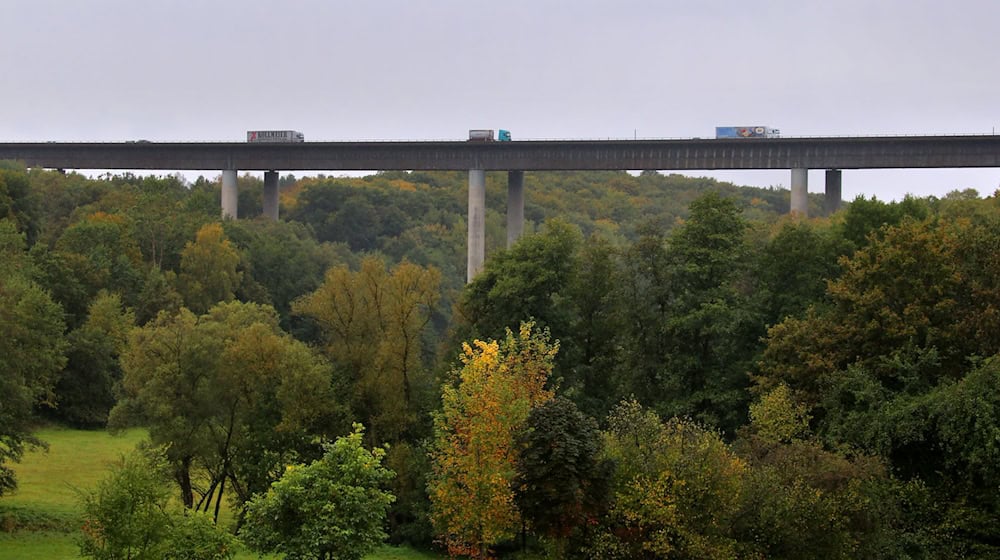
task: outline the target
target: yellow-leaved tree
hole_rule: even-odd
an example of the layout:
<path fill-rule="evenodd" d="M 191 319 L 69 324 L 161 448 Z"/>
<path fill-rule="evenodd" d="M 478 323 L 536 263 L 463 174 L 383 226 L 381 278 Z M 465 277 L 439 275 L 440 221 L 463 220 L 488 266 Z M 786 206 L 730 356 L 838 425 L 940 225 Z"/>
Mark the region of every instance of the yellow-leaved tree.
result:
<path fill-rule="evenodd" d="M 181 254 L 180 273 L 177 278 L 178 290 L 183 297 L 187 307 L 196 313 L 204 313 L 217 303 L 233 301 L 242 280 L 242 272 L 238 271 L 240 259 L 239 252 L 226 237 L 221 224 L 217 223 L 205 224 L 197 233 L 195 242 L 187 242 Z"/>
<path fill-rule="evenodd" d="M 515 439 L 531 410 L 553 398 L 553 391 L 546 385 L 559 344 L 550 342 L 548 333 L 533 331 L 533 323 L 523 323 L 516 335 L 508 329 L 504 341 L 474 341 L 472 345 L 463 344 L 462 367 L 456 371 L 456 383 L 444 385 L 442 396 L 442 409 L 435 417 L 433 448 L 431 454 L 433 471 L 428 486 L 432 507 L 432 520 L 439 538 L 453 555 L 466 555 L 476 558 L 489 558 L 492 545 L 514 538 L 521 526 L 521 516 L 515 504 L 512 483 L 515 475 L 518 452 Z"/>
<path fill-rule="evenodd" d="M 293 312 L 316 321 L 325 341 L 325 352 L 338 370 L 342 379 L 350 384 L 352 413 L 368 427 L 371 441 L 396 443 L 411 431 L 430 399 L 431 378 L 427 366 L 424 336 L 439 296 L 440 272 L 404 261 L 389 270 L 381 259 L 370 255 L 364 259 L 356 272 L 343 265 L 329 270 L 322 285 L 316 291 L 293 303 Z"/>

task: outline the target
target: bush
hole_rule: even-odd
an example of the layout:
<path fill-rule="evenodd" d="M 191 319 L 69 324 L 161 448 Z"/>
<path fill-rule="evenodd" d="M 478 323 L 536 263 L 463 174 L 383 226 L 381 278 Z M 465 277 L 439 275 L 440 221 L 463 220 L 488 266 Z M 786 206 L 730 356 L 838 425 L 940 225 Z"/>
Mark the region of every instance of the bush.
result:
<path fill-rule="evenodd" d="M 170 488 L 162 452 L 152 451 L 146 453 L 136 452 L 120 460 L 107 478 L 99 482 L 95 490 L 82 496 L 84 515 L 83 535 L 78 542 L 81 556 L 97 560 L 224 560 L 232 557 L 235 539 L 214 527 L 208 518 L 192 512 L 176 511 L 168 507 Z"/>
<path fill-rule="evenodd" d="M 369 451 L 362 447 L 363 426 L 355 424 L 353 433 L 325 446 L 325 455 L 307 466 L 289 466 L 282 478 L 275 482 L 267 494 L 255 496 L 248 504 L 245 523 L 241 534 L 250 548 L 256 551 L 284 554 L 290 558 L 330 560 L 359 560 L 378 546 L 386 537 L 383 527 L 388 509 L 396 497 L 383 489 L 394 476 L 394 472 L 382 466 L 385 450 L 379 447 Z"/>

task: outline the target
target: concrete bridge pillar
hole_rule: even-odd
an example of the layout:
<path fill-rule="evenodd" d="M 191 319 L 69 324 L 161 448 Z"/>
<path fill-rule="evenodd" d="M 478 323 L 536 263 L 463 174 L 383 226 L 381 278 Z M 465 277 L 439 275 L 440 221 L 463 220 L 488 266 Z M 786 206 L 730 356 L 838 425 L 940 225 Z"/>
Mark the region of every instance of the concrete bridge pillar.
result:
<path fill-rule="evenodd" d="M 481 269 L 485 260 L 485 203 L 486 199 L 485 184 L 485 170 L 479 169 L 471 169 L 469 174 L 468 236 L 467 282 L 470 282 Z"/>
<path fill-rule="evenodd" d="M 273 220 L 278 220 L 279 208 L 279 175 L 277 171 L 268 171 L 264 173 L 263 198 L 263 215 Z"/>
<path fill-rule="evenodd" d="M 524 171 L 508 171 L 508 194 L 507 217 L 507 248 L 509 248 L 522 236 L 524 225 Z"/>
<path fill-rule="evenodd" d="M 790 212 L 794 214 L 800 214 L 804 217 L 808 215 L 808 169 L 802 168 L 795 168 L 791 170 L 791 205 Z"/>
<path fill-rule="evenodd" d="M 826 171 L 825 182 L 825 209 L 828 214 L 836 212 L 840 207 L 842 196 L 842 172 L 838 169 L 830 169 Z"/>
<path fill-rule="evenodd" d="M 222 171 L 221 198 L 222 218 L 237 219 L 238 205 L 238 196 L 237 171 L 232 169 L 228 169 Z"/>

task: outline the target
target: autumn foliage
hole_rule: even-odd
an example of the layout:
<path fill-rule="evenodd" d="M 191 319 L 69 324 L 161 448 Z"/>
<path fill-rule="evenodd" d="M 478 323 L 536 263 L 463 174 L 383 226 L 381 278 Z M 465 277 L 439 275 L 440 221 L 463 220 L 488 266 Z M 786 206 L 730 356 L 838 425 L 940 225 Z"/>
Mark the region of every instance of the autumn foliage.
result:
<path fill-rule="evenodd" d="M 533 332 L 533 323 L 523 323 L 516 335 L 508 330 L 504 341 L 474 341 L 472 345 L 464 344 L 455 386 L 446 383 L 442 396 L 442 408 L 435 418 L 435 435 L 432 453 L 433 473 L 429 486 L 433 522 L 440 539 L 451 554 L 460 554 L 478 558 L 490 558 L 490 546 L 514 537 L 521 526 L 521 516 L 514 502 L 513 482 L 519 450 L 514 443 L 516 435 L 533 408 L 553 398 L 553 391 L 545 387 L 559 345 L 550 342 L 546 333 Z"/>

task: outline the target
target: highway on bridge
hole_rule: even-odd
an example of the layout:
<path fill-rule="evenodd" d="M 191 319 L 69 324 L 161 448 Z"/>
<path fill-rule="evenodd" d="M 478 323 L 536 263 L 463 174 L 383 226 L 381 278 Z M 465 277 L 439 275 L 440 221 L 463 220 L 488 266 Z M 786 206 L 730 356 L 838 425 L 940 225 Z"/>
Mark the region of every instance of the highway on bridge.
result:
<path fill-rule="evenodd" d="M 625 140 L 559 140 L 502 142 L 424 141 L 264 143 L 159 143 L 143 142 L 97 143 L 0 143 L 0 160 L 17 160 L 30 166 L 57 169 L 245 170 L 271 171 L 398 170 L 677 170 L 939 168 L 1000 167 L 1000 135 L 975 136 L 816 137 L 810 138 Z"/>
<path fill-rule="evenodd" d="M 238 197 L 237 171 L 264 170 L 263 215 L 279 219 L 278 171 L 395 170 L 469 170 L 468 253 L 467 279 L 472 280 L 485 261 L 485 172 L 501 170 L 508 171 L 508 245 L 522 234 L 524 222 L 524 172 L 551 170 L 706 170 L 789 169 L 791 173 L 790 211 L 805 216 L 808 212 L 808 169 L 826 169 L 825 209 L 833 213 L 841 203 L 842 169 L 1000 167 L 1000 135 L 978 136 L 922 136 L 652 140 L 351 142 L 253 143 L 152 143 L 143 141 L 116 143 L 0 143 L 0 160 L 17 160 L 31 167 L 62 169 L 188 170 L 221 170 L 221 216 L 237 219 Z"/>

